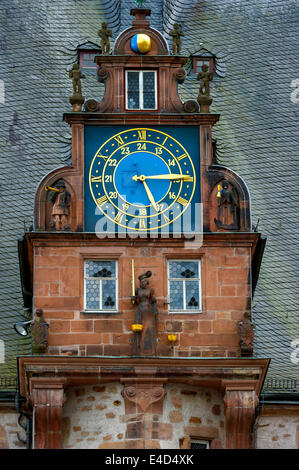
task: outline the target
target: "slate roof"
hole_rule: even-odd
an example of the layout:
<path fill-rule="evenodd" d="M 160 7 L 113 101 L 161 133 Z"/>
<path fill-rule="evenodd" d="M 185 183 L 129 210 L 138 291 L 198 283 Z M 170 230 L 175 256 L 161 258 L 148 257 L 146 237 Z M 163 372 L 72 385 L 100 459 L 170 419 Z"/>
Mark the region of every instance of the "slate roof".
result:
<path fill-rule="evenodd" d="M 291 363 L 292 341 L 299 338 L 299 325 L 297 312 L 298 294 L 298 239 L 297 235 L 298 163 L 296 148 L 298 137 L 296 119 L 299 113 L 299 104 L 291 102 L 291 81 L 299 78 L 296 54 L 298 39 L 298 4 L 296 0 L 180 0 L 153 0 L 145 3 L 145 8 L 151 8 L 151 26 L 161 31 L 169 39 L 168 33 L 175 21 L 180 22 L 184 30 L 182 54 L 189 56 L 203 48 L 216 56 L 216 74 L 211 86 L 213 101 L 211 111 L 222 114 L 220 120 L 214 128 L 213 135 L 217 142 L 217 162 L 234 170 L 245 180 L 251 195 L 253 225 L 260 219 L 258 229 L 268 238 L 254 299 L 255 356 L 272 358 L 268 379 L 298 379 L 298 365 Z M 0 364 L 0 389 L 12 388 L 16 370 L 15 355 L 30 352 L 30 343 L 15 334 L 11 327 L 16 319 L 20 319 L 23 311 L 17 251 L 17 240 L 24 232 L 24 222 L 27 227 L 32 223 L 35 192 L 40 181 L 48 172 L 70 161 L 70 129 L 62 120 L 62 114 L 71 110 L 68 100 L 71 93 L 71 82 L 68 77 L 68 71 L 76 58 L 76 47 L 88 41 L 99 44 L 98 30 L 102 21 L 107 21 L 115 39 L 122 30 L 131 25 L 130 9 L 135 6 L 133 0 L 52 0 L 48 2 L 33 2 L 13 0 L 2 0 L 0 7 L 0 79 L 5 88 L 5 96 L 0 97 L 0 201 L 1 205 L 0 230 L 0 339 L 4 339 L 7 353 L 6 364 Z M 88 72 L 82 86 L 85 98 L 101 99 L 104 86 L 98 83 L 93 72 Z M 189 64 L 187 81 L 178 88 L 183 100 L 197 97 L 198 84 Z"/>

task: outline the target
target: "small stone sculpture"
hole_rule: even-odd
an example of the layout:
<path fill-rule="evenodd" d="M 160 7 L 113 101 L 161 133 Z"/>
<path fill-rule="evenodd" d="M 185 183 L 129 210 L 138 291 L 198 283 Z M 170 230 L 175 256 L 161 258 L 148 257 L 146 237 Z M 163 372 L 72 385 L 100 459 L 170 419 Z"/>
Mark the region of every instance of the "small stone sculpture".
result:
<path fill-rule="evenodd" d="M 199 95 L 204 96 L 210 97 L 210 81 L 212 81 L 213 77 L 213 73 L 208 71 L 209 70 L 209 66 L 207 64 L 203 64 L 202 67 L 202 72 L 199 72 L 197 76 L 197 80 L 200 80 L 200 84 Z"/>
<path fill-rule="evenodd" d="M 218 205 L 217 212 L 217 220 L 215 217 L 214 222 L 218 228 L 222 228 L 228 230 L 238 230 L 238 216 L 237 218 L 238 201 L 235 189 L 232 187 L 228 181 L 224 180 L 222 183 L 222 188 L 217 194 Z"/>
<path fill-rule="evenodd" d="M 156 314 L 155 310 L 156 300 L 154 293 L 154 289 L 148 287 L 149 284 L 148 279 L 152 274 L 150 270 L 138 277 L 140 283 L 140 287 L 136 289 L 134 300 L 137 305 L 135 316 L 135 324 L 142 324 L 143 328 L 141 334 L 136 332 L 136 354 L 146 355 L 154 355 L 156 347 Z"/>
<path fill-rule="evenodd" d="M 48 330 L 49 326 L 47 322 L 43 319 L 43 310 L 37 309 L 35 313 L 36 315 L 32 328 L 31 332 L 33 340 L 33 350 L 34 354 L 45 354 L 48 344 Z"/>
<path fill-rule="evenodd" d="M 54 230 L 70 230 L 70 213 L 71 197 L 70 193 L 66 190 L 66 186 L 63 180 L 59 180 L 54 187 L 59 191 L 52 191 L 50 194 L 50 199 L 53 204 L 52 213 L 52 217 L 51 228 Z"/>
<path fill-rule="evenodd" d="M 106 54 L 105 55 L 109 54 L 110 50 L 110 42 L 109 37 L 112 37 L 112 32 L 108 27 L 107 23 L 105 21 L 103 24 L 102 22 L 102 27 L 98 32 L 99 37 L 101 38 L 101 42 L 102 54 Z"/>
<path fill-rule="evenodd" d="M 200 80 L 200 87 L 198 95 L 197 100 L 200 105 L 200 112 L 207 113 L 209 112 L 209 107 L 212 103 L 212 99 L 210 97 L 210 81 L 212 81 L 213 77 L 213 73 L 208 71 L 209 70 L 209 66 L 207 64 L 203 64 L 202 68 L 202 72 L 199 72 L 197 76 L 197 80 Z"/>
<path fill-rule="evenodd" d="M 84 78 L 85 78 L 85 76 L 81 71 L 78 64 L 74 64 L 72 69 L 69 72 L 69 77 L 72 78 L 73 90 L 73 94 L 82 94 L 81 79 Z"/>
<path fill-rule="evenodd" d="M 73 111 L 81 111 L 82 104 L 84 103 L 84 97 L 82 96 L 82 92 L 81 79 L 86 77 L 85 76 L 81 71 L 78 64 L 74 64 L 72 69 L 69 72 L 69 76 L 72 80 L 73 88 L 73 94 L 69 101 L 73 106 Z"/>
<path fill-rule="evenodd" d="M 184 33 L 178 23 L 175 23 L 174 25 L 174 29 L 169 33 L 172 38 L 173 54 L 179 55 L 181 52 L 182 41 L 181 40 L 181 36 L 184 36 Z"/>

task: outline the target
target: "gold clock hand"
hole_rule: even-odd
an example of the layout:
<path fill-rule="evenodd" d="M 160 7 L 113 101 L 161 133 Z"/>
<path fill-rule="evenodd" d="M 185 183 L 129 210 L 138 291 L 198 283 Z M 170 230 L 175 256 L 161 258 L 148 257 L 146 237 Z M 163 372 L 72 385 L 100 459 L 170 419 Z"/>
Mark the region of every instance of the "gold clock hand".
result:
<path fill-rule="evenodd" d="M 156 211 L 158 212 L 158 206 L 157 206 L 154 198 L 146 182 L 143 179 L 142 183 L 143 182 L 145 189 L 147 193 L 149 199 Z"/>
<path fill-rule="evenodd" d="M 189 176 L 190 175 L 174 174 L 168 174 L 164 175 L 157 175 L 143 176 L 145 175 L 138 176 L 136 175 L 131 178 L 135 181 L 141 180 L 140 181 L 144 182 L 146 178 L 147 179 L 151 179 L 170 180 L 175 180 L 182 179 L 185 181 L 193 181 L 193 177 Z"/>

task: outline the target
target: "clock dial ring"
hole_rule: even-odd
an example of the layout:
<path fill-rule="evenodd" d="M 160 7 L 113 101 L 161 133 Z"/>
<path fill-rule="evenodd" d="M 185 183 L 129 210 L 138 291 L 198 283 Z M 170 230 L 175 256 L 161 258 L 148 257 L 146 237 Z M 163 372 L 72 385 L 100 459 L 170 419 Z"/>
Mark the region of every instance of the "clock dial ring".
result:
<path fill-rule="evenodd" d="M 92 196 L 102 213 L 109 219 L 118 225 L 133 231 L 153 230 L 161 228 L 172 223 L 182 215 L 191 202 L 195 190 L 196 180 L 196 175 L 193 163 L 190 156 L 181 143 L 171 136 L 160 130 L 143 128 L 128 129 L 112 136 L 100 147 L 94 156 L 90 167 L 89 178 L 89 184 Z M 167 203 L 165 209 L 161 207 L 153 214 L 144 213 L 136 214 L 128 214 L 128 207 L 120 207 L 108 196 L 115 194 L 121 197 L 120 192 L 115 184 L 115 174 L 120 163 L 123 160 L 129 155 L 136 154 L 138 146 L 152 145 L 152 148 L 157 148 L 156 153 L 144 148 L 145 153 L 161 159 L 168 168 L 168 172 L 164 171 L 154 172 L 157 175 L 166 174 L 170 175 L 174 173 L 179 175 L 188 174 L 189 180 L 170 181 L 162 199 L 156 199 L 159 205 L 167 198 Z M 93 179 L 102 179 L 102 190 L 99 194 L 99 199 L 95 193 L 92 183 L 92 177 L 95 173 L 94 169 L 97 167 L 93 164 L 98 161 L 99 162 L 98 169 Z M 103 205 L 103 199 L 105 203 L 110 203 L 117 211 L 118 221 L 114 217 L 105 213 Z M 148 226 L 140 228 L 128 226 L 125 222 L 131 222 L 133 218 L 140 219 L 139 225 L 144 219 L 148 219 Z M 110 162 L 112 162 L 117 153 L 122 152 L 122 158 L 117 160 L 114 166 L 113 171 L 107 174 L 106 170 Z M 112 176 L 111 186 L 107 188 L 105 184 L 105 177 Z M 147 137 L 143 139 L 132 139 L 142 132 L 147 133 Z M 147 204 L 141 204 L 142 208 L 154 208 L 147 198 Z M 170 206 L 176 206 L 176 214 L 169 212 Z M 179 163 L 179 155 L 181 160 L 185 157 L 184 164 L 189 169 L 183 168 L 183 163 Z M 166 163 L 167 159 L 172 162 L 174 170 Z M 153 185 L 153 180 L 148 179 L 148 186 Z M 133 205 L 124 200 L 125 204 L 130 207 Z M 150 132 L 154 134 L 153 138 L 149 140 Z M 173 217 L 168 218 L 166 214 L 170 213 Z M 116 145 L 115 140 L 118 144 L 116 149 L 111 148 Z M 143 186 L 140 180 L 138 182 L 141 188 Z M 172 192 L 172 199 L 169 198 Z M 132 137 L 129 141 L 127 137 Z M 169 149 L 169 145 L 174 148 Z M 139 205 L 135 205 L 137 210 Z M 124 220 L 125 215 L 128 219 Z M 150 227 L 151 222 L 154 226 Z M 161 219 L 163 214 L 164 220 Z M 174 191 L 170 191 L 173 187 Z"/>
<path fill-rule="evenodd" d="M 136 151 L 123 157 L 118 163 L 115 168 L 112 178 L 115 190 L 118 192 L 120 199 L 122 199 L 125 203 L 135 207 L 137 208 L 141 206 L 144 207 L 150 207 L 153 205 L 149 204 L 135 204 L 131 202 L 126 200 L 119 192 L 115 183 L 115 174 L 117 170 L 120 163 L 124 160 L 130 155 L 135 154 L 139 152 L 141 153 L 141 151 Z M 167 195 L 167 194 L 170 190 L 172 186 L 173 183 L 170 179 L 170 182 L 168 186 L 168 189 L 166 190 L 164 195 L 156 201 L 158 204 L 162 202 Z M 153 152 L 147 151 L 146 153 L 150 155 L 150 154 L 155 156 L 159 158 L 165 163 L 163 159 L 158 155 L 154 154 Z M 178 192 L 178 198 L 181 191 L 182 183 L 182 181 Z M 171 173 L 169 166 L 166 164 L 168 170 L 170 175 Z M 103 174 L 104 174 L 106 165 L 107 165 L 108 161 L 108 159 L 103 170 Z M 103 186 L 106 194 L 109 199 L 105 186 Z M 117 206 L 112 202 L 114 201 L 110 200 L 111 203 L 117 208 Z M 180 172 L 182 176 L 181 169 L 179 166 Z M 172 204 L 174 204 L 176 200 L 174 200 Z M 176 157 L 171 154 L 174 158 Z M 169 205 L 168 208 L 170 207 Z M 163 209 L 166 210 L 168 209 Z"/>

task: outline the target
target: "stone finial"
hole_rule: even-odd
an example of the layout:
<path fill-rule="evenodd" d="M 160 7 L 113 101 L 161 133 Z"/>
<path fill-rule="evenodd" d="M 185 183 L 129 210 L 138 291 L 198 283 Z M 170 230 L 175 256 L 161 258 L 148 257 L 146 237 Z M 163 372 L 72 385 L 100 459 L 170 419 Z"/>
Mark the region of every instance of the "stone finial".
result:
<path fill-rule="evenodd" d="M 181 52 L 182 41 L 181 40 L 181 36 L 184 36 L 184 33 L 178 23 L 175 23 L 174 26 L 173 30 L 169 32 L 170 36 L 172 36 L 173 39 L 172 40 L 173 54 L 175 55 L 179 55 Z"/>
<path fill-rule="evenodd" d="M 72 105 L 73 109 L 72 110 L 76 112 L 81 112 L 82 106 L 84 102 L 84 98 L 82 95 L 81 79 L 85 78 L 85 76 L 81 71 L 78 64 L 74 64 L 72 68 L 69 72 L 69 76 L 72 80 L 73 88 L 73 94 L 70 98 L 70 100 L 69 100 Z"/>
<path fill-rule="evenodd" d="M 109 38 L 111 37 L 112 39 L 112 32 L 108 27 L 107 23 L 105 22 L 103 22 L 101 26 L 101 28 L 98 32 L 98 34 L 101 39 L 101 44 L 102 54 L 106 55 L 109 54 L 110 50 L 110 42 Z"/>
<path fill-rule="evenodd" d="M 206 63 L 202 67 L 202 72 L 198 72 L 197 78 L 200 82 L 199 94 L 198 95 L 197 100 L 200 105 L 200 112 L 207 113 L 209 113 L 209 107 L 212 103 L 212 99 L 210 97 L 210 81 L 212 81 L 213 77 L 213 73 L 209 71 L 209 67 Z"/>

